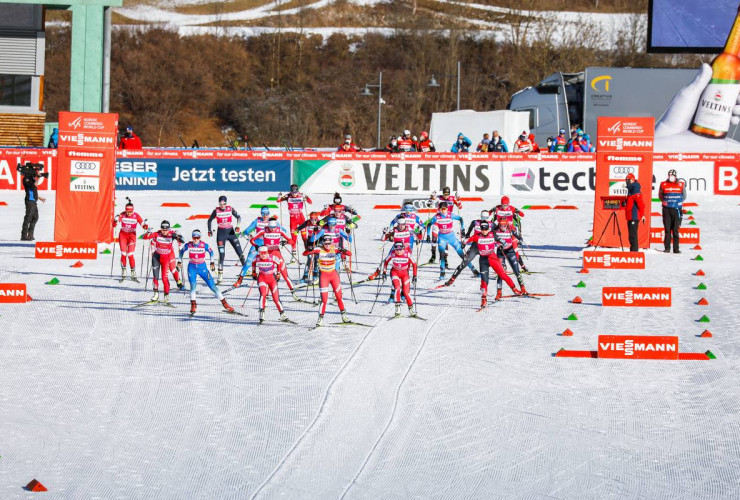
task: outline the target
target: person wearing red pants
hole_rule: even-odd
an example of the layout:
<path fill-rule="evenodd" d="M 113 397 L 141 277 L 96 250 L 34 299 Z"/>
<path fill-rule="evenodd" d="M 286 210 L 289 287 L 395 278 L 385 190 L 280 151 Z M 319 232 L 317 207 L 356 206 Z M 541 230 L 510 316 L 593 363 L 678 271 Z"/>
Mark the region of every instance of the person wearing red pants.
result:
<path fill-rule="evenodd" d="M 277 203 L 287 202 L 288 209 L 290 220 L 290 232 L 294 234 L 299 225 L 305 223 L 305 203 L 312 204 L 312 200 L 306 194 L 299 192 L 298 184 L 291 184 L 289 193 L 284 195 L 279 192 L 277 199 Z M 291 240 L 292 252 L 295 255 L 297 243 L 297 239 Z M 303 237 L 304 249 L 307 249 L 307 240 L 305 236 Z"/>
<path fill-rule="evenodd" d="M 394 289 L 395 297 L 395 316 L 399 317 L 401 314 L 400 310 L 401 306 L 401 294 L 404 294 L 409 311 L 410 316 L 416 316 L 410 290 L 410 284 L 416 284 L 417 278 L 417 266 L 412 257 L 410 251 L 405 246 L 403 242 L 399 241 L 394 243 L 392 253 L 385 259 L 383 267 L 383 281 L 385 281 L 387 269 L 389 264 L 392 266 L 391 271 L 391 281 Z M 413 277 L 409 278 L 409 269 L 412 269 Z"/>
<path fill-rule="evenodd" d="M 284 265 L 284 261 L 280 258 L 270 254 L 267 246 L 260 246 L 258 250 L 258 255 L 252 264 L 252 278 L 257 280 L 260 296 L 259 321 L 260 324 L 264 322 L 265 311 L 268 292 L 270 293 L 280 315 L 280 321 L 288 321 L 281 302 L 280 301 L 277 280 L 276 278 L 277 274 Z"/>
<path fill-rule="evenodd" d="M 481 283 L 481 308 L 485 308 L 487 304 L 487 296 L 489 280 L 489 268 L 492 268 L 500 280 L 504 280 L 512 290 L 515 295 L 521 295 L 522 291 L 517 289 L 513 281 L 506 273 L 497 255 L 497 248 L 503 244 L 498 236 L 491 229 L 490 223 L 486 221 L 480 221 L 480 232 L 467 239 L 465 243 L 477 246 L 477 252 L 468 252 L 465 259 L 455 270 L 452 277 L 444 284 L 447 286 L 451 285 L 467 265 L 469 260 L 473 258 L 476 253 L 480 255 L 479 264 Z"/>
<path fill-rule="evenodd" d="M 332 235 L 327 235 L 323 237 L 321 247 L 304 251 L 303 256 L 315 255 L 320 273 L 319 278 L 319 289 L 321 297 L 321 306 L 319 316 L 316 327 L 323 326 L 323 319 L 328 301 L 329 287 L 333 290 L 341 315 L 342 321 L 346 323 L 351 323 L 347 315 L 342 297 L 341 283 L 339 275 L 336 269 L 337 265 L 337 259 L 339 255 L 345 255 L 352 256 L 349 250 L 335 247 Z"/>
<path fill-rule="evenodd" d="M 277 218 L 274 217 L 269 220 L 266 228 L 257 232 L 251 239 L 250 243 L 255 246 L 261 247 L 257 242 L 262 241 L 264 246 L 270 255 L 276 257 L 282 264 L 279 268 L 280 275 L 283 277 L 294 299 L 298 300 L 293 284 L 288 275 L 287 268 L 281 255 L 280 247 L 284 239 L 287 243 L 294 244 L 294 240 L 288 235 L 283 227 L 279 225 Z M 242 278 L 241 274 L 236 283 L 241 284 Z"/>
<path fill-rule="evenodd" d="M 121 282 L 126 278 L 126 265 L 128 260 L 132 280 L 138 282 L 136 272 L 135 257 L 134 256 L 137 238 L 136 233 L 137 225 L 141 225 L 144 230 L 148 230 L 148 226 L 139 214 L 134 211 L 133 203 L 129 202 L 125 205 L 125 210 L 116 216 L 113 223 L 114 228 L 120 221 L 121 227 L 119 232 L 118 239 L 121 255 Z"/>
<path fill-rule="evenodd" d="M 173 260 L 176 262 L 177 258 L 172 244 L 176 240 L 184 245 L 184 239 L 179 233 L 171 230 L 169 221 L 163 220 L 160 226 L 160 230 L 156 232 L 148 231 L 143 238 L 147 240 L 153 240 L 154 252 L 152 259 L 153 282 L 154 294 L 151 301 L 159 301 L 159 293 L 158 289 L 160 270 L 164 287 L 164 300 L 165 304 L 169 304 L 169 293 L 170 287 L 167 275 Z"/>

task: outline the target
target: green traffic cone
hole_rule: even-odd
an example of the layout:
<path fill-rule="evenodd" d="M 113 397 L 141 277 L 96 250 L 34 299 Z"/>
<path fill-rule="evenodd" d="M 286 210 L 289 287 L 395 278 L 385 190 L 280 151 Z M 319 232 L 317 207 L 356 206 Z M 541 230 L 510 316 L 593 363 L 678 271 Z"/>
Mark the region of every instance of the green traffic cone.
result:
<path fill-rule="evenodd" d="M 705 353 L 709 359 L 716 359 L 716 356 L 709 350 L 705 352 Z"/>
<path fill-rule="evenodd" d="M 580 281 L 576 286 L 576 288 L 585 288 L 586 286 L 586 284 L 582 281 Z"/>
<path fill-rule="evenodd" d="M 106 248 L 104 251 L 100 252 L 102 254 L 110 254 L 112 253 L 111 250 Z"/>
<path fill-rule="evenodd" d="M 707 288 L 707 287 L 704 283 L 700 283 L 697 287 L 698 290 L 706 290 Z"/>
<path fill-rule="evenodd" d="M 173 228 L 178 229 L 182 227 L 180 224 L 176 223 L 173 227 L 172 225 Z"/>
<path fill-rule="evenodd" d="M 577 317 L 574 313 L 571 313 L 567 318 L 567 320 L 571 321 L 575 321 L 579 319 Z"/>
<path fill-rule="evenodd" d="M 699 322 L 706 323 L 710 322 L 710 319 L 705 315 L 703 315 L 699 320 Z"/>
<path fill-rule="evenodd" d="M 695 220 L 691 220 L 688 225 L 695 225 L 693 226 L 697 225 Z"/>
<path fill-rule="evenodd" d="M 697 255 L 694 259 L 696 261 L 704 261 L 703 257 L 701 255 Z"/>
<path fill-rule="evenodd" d="M 49 281 L 44 284 L 51 285 L 56 285 L 60 283 L 60 281 L 58 278 L 54 277 Z"/>

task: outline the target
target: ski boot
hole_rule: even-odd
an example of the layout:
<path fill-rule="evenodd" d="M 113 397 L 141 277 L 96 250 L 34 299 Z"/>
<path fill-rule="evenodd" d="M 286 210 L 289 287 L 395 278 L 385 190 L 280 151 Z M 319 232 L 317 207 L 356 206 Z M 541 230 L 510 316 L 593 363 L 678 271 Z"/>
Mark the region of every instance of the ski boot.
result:
<path fill-rule="evenodd" d="M 522 271 L 523 272 L 528 273 L 529 271 L 527 267 L 523 264 L 521 264 L 520 267 Z"/>
<path fill-rule="evenodd" d="M 293 299 L 293 300 L 298 301 L 300 301 L 300 299 L 297 294 L 295 290 L 296 289 L 291 289 L 290 292 Z"/>
<path fill-rule="evenodd" d="M 264 309 L 260 309 L 259 312 L 259 322 L 261 325 L 264 321 L 265 315 L 265 311 Z"/>
<path fill-rule="evenodd" d="M 522 290 L 516 288 L 516 287 L 512 289 L 512 290 L 515 296 L 520 296 L 524 294 Z M 523 287 L 522 288 L 523 290 Z"/>
<path fill-rule="evenodd" d="M 241 286 L 243 280 L 243 276 L 241 275 L 239 275 L 236 281 L 232 286 L 235 288 L 237 288 Z"/>
<path fill-rule="evenodd" d="M 341 311 L 341 318 L 344 323 L 349 323 L 350 321 L 350 320 L 347 315 L 346 311 Z"/>
<path fill-rule="evenodd" d="M 125 280 L 126 276 L 126 269 L 127 268 L 123 267 L 121 269 L 121 281 Z"/>
<path fill-rule="evenodd" d="M 416 317 L 417 315 L 416 311 L 414 309 L 413 305 L 409 305 L 411 306 L 408 306 L 409 314 L 410 317 Z"/>
<path fill-rule="evenodd" d="M 132 282 L 133 281 L 138 282 L 138 278 L 136 272 L 137 271 L 133 268 L 132 267 L 130 274 Z"/>
<path fill-rule="evenodd" d="M 456 278 L 454 276 L 450 278 L 445 282 L 445 286 L 452 286 L 450 285 L 454 284 Z"/>
<path fill-rule="evenodd" d="M 497 292 L 494 300 L 498 301 L 501 300 L 502 296 L 502 290 L 500 287 L 498 290 L 497 288 Z"/>
<path fill-rule="evenodd" d="M 225 310 L 229 312 L 234 312 L 234 311 L 233 307 L 229 305 L 225 298 L 220 300 Z"/>
<path fill-rule="evenodd" d="M 440 270 L 440 273 L 439 280 L 444 280 L 445 276 L 445 270 L 444 268 Z"/>
<path fill-rule="evenodd" d="M 429 261 L 428 260 L 428 264 L 434 264 L 436 261 L 436 255 L 432 254 L 432 255 Z"/>
<path fill-rule="evenodd" d="M 216 282 L 217 284 L 221 283 L 223 276 L 223 270 L 221 269 L 219 269 L 217 273 L 217 278 Z"/>
<path fill-rule="evenodd" d="M 163 302 L 166 304 L 170 304 L 169 298 L 169 294 L 165 293 Z"/>
<path fill-rule="evenodd" d="M 178 290 L 182 290 L 184 289 L 184 285 L 181 279 L 176 282 Z"/>
<path fill-rule="evenodd" d="M 316 324 L 316 327 L 321 327 L 323 324 L 323 320 L 324 316 L 323 314 L 319 314 L 318 320 Z"/>
<path fill-rule="evenodd" d="M 280 314 L 279 319 L 282 321 L 288 321 L 288 318 L 284 311 L 280 311 Z"/>
<path fill-rule="evenodd" d="M 195 300 L 191 300 L 191 303 L 190 314 L 193 315 L 196 313 L 197 306 Z"/>
<path fill-rule="evenodd" d="M 522 283 L 520 286 L 520 294 L 523 295 L 529 295 L 529 294 L 526 289 L 524 285 Z"/>
<path fill-rule="evenodd" d="M 401 305 L 398 303 L 396 303 L 395 306 L 395 310 L 394 317 L 396 317 L 396 318 L 401 316 Z"/>
<path fill-rule="evenodd" d="M 380 269 L 376 269 L 373 273 L 368 276 L 367 280 L 370 281 L 371 281 L 378 277 L 380 273 Z"/>
<path fill-rule="evenodd" d="M 158 290 L 155 289 L 152 298 L 149 300 L 152 301 L 158 301 L 159 299 L 159 294 Z"/>
<path fill-rule="evenodd" d="M 487 297 L 486 295 L 482 295 L 481 304 L 480 308 L 482 309 L 486 307 L 487 305 Z"/>

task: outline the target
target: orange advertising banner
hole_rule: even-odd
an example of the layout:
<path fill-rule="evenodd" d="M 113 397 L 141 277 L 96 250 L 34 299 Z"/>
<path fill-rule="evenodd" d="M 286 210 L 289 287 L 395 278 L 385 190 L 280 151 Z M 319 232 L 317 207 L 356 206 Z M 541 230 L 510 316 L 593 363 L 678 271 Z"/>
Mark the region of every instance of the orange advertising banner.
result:
<path fill-rule="evenodd" d="M 115 161 L 118 114 L 110 114 L 69 112 L 59 112 L 56 210 L 54 238 L 56 242 L 113 242 L 112 219 L 114 215 Z"/>
<path fill-rule="evenodd" d="M 81 243 L 67 242 L 63 243 L 57 242 L 36 242 L 35 247 L 35 258 L 40 259 L 80 259 L 97 260 L 97 243 Z"/>
<path fill-rule="evenodd" d="M 602 306 L 649 307 L 670 307 L 672 297 L 671 288 L 663 287 L 602 287 Z"/>
<path fill-rule="evenodd" d="M 595 245 L 608 248 L 629 247 L 626 215 L 624 205 L 627 195 L 626 176 L 633 173 L 640 185 L 645 207 L 646 224 L 640 223 L 638 232 L 639 248 L 649 248 L 650 220 L 650 208 L 652 192 L 654 133 L 654 118 L 599 117 L 595 178 L 595 193 L 593 235 Z"/>
<path fill-rule="evenodd" d="M 678 336 L 649 336 L 627 335 L 599 335 L 598 340 L 598 358 L 625 359 L 652 359 L 675 360 L 679 358 Z"/>
<path fill-rule="evenodd" d="M 4 283 L 0 285 L 0 303 L 24 303 L 28 301 L 27 297 L 26 284 L 18 283 Z"/>
<path fill-rule="evenodd" d="M 700 231 L 698 227 L 680 227 L 679 232 L 680 240 L 682 244 L 700 244 Z M 653 228 L 650 233 L 650 243 L 664 243 L 664 229 L 658 228 Z"/>
<path fill-rule="evenodd" d="M 587 269 L 645 269 L 645 256 L 644 252 L 599 251 L 583 251 L 583 267 Z"/>

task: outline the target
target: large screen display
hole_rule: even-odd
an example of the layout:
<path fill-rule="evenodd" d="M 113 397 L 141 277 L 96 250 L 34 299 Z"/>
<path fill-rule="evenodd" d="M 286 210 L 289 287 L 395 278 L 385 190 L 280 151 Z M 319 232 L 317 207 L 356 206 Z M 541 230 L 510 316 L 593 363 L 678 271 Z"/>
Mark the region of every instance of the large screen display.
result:
<path fill-rule="evenodd" d="M 721 52 L 738 11 L 738 0 L 650 0 L 648 24 L 649 24 L 648 47 L 648 52 L 703 52 L 710 53 Z"/>

